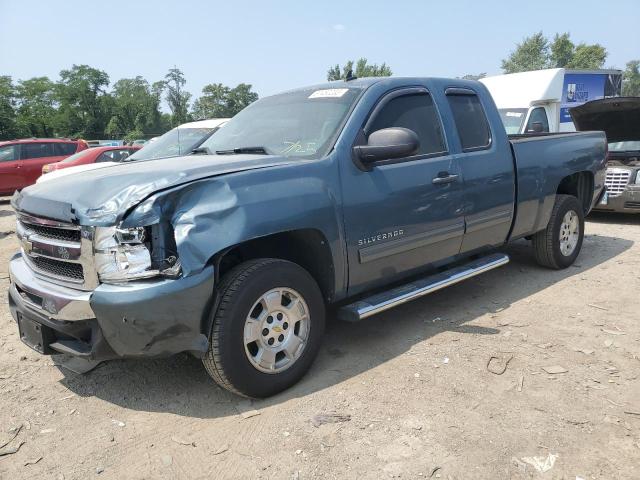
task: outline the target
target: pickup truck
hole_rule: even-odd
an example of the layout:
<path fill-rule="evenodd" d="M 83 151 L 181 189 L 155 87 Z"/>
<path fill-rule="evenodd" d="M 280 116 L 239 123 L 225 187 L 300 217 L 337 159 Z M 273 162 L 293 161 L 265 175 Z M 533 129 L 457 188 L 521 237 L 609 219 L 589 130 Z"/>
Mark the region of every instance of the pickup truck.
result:
<path fill-rule="evenodd" d="M 92 363 L 117 358 L 158 357 L 186 351 L 202 359 L 207 372 L 220 386 L 245 397 L 267 397 L 291 386 L 305 374 L 320 349 L 327 306 L 342 320 L 357 321 L 507 263 L 508 256 L 496 251 L 513 240 L 530 238 L 537 262 L 554 270 L 570 266 L 581 250 L 585 216 L 604 194 L 606 140 L 600 131 L 508 137 L 489 92 L 480 82 L 429 78 L 373 78 L 336 82 L 293 90 L 259 100 L 243 110 L 189 156 L 144 161 L 85 172 L 26 188 L 12 197 L 21 249 L 10 261 L 9 305 L 23 341 L 42 354 L 66 353 Z"/>

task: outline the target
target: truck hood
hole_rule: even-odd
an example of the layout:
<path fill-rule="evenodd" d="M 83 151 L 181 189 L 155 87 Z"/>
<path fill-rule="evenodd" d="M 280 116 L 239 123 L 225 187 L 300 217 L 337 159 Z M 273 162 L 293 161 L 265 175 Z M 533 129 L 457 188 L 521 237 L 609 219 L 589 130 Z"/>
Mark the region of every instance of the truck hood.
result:
<path fill-rule="evenodd" d="M 60 177 L 51 181 L 38 183 L 14 194 L 12 205 L 16 210 L 37 216 L 85 225 L 107 226 L 116 224 L 128 210 L 156 192 L 211 177 L 251 170 L 287 165 L 293 161 L 285 157 L 269 155 L 250 155 L 194 155 L 118 164 L 113 166 Z"/>
<path fill-rule="evenodd" d="M 569 112 L 578 131 L 598 130 L 605 132 L 609 143 L 625 141 L 635 141 L 640 140 L 640 97 L 615 97 L 591 101 L 577 107 L 571 108 Z"/>

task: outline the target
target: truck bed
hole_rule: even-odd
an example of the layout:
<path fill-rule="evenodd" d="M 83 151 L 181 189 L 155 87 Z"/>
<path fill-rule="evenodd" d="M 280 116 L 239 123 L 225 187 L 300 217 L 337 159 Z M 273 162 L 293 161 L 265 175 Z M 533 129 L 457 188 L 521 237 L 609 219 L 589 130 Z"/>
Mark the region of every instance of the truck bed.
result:
<path fill-rule="evenodd" d="M 585 214 L 591 209 L 604 184 L 604 172 L 602 168 L 606 158 L 606 138 L 603 132 L 568 132 L 564 133 L 549 133 L 518 135 L 508 135 L 515 161 L 517 199 L 515 220 L 510 238 L 514 239 L 530 235 L 545 228 L 550 217 L 558 187 L 563 178 L 582 172 L 588 173 L 594 184 L 594 197 L 585 208 Z"/>

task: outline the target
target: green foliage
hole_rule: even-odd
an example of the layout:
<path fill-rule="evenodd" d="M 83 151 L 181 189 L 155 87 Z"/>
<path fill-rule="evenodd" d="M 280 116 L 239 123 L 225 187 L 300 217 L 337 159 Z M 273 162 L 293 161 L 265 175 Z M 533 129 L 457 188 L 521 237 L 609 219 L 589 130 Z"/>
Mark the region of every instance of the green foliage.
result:
<path fill-rule="evenodd" d="M 627 96 L 640 96 L 640 60 L 634 60 L 626 63 L 626 68 L 623 75 L 622 95 Z"/>
<path fill-rule="evenodd" d="M 385 63 L 379 64 L 368 64 L 367 58 L 360 58 L 356 63 L 355 70 L 354 67 L 354 62 L 351 60 L 347 61 L 342 68 L 337 64 L 329 69 L 327 73 L 327 81 L 345 80 L 350 70 L 356 78 L 371 77 L 383 77 L 392 75 L 392 69 Z"/>
<path fill-rule="evenodd" d="M 179 69 L 175 67 L 170 69 L 165 78 L 164 87 L 166 91 L 166 100 L 172 113 L 172 126 L 176 126 L 183 123 L 187 122 L 189 118 L 188 112 L 189 102 L 191 94 L 183 89 L 186 82 L 183 72 Z"/>
<path fill-rule="evenodd" d="M 113 138 L 127 137 L 135 131 L 137 139 L 144 135 L 156 135 L 160 132 L 165 131 L 159 110 L 161 93 L 154 92 L 148 81 L 138 76 L 131 79 L 121 79 L 114 84 L 111 95 L 113 102 L 112 115 L 105 132 Z"/>
<path fill-rule="evenodd" d="M 34 137 L 51 137 L 55 135 L 55 126 L 57 119 L 56 85 L 47 77 L 36 77 L 28 80 L 19 81 L 16 90 L 18 105 L 16 111 L 16 120 L 21 134 L 25 136 Z"/>
<path fill-rule="evenodd" d="M 514 51 L 510 53 L 507 59 L 502 60 L 502 68 L 505 73 L 512 73 L 549 68 L 596 69 L 602 68 L 607 56 L 607 50 L 598 43 L 590 45 L 583 43 L 576 45 L 570 40 L 570 33 L 556 34 L 551 42 L 544 36 L 542 32 L 538 32 L 519 43 Z"/>
<path fill-rule="evenodd" d="M 507 59 L 502 60 L 502 68 L 505 73 L 511 73 L 548 68 L 549 64 L 550 49 L 548 40 L 544 36 L 542 32 L 538 32 L 530 37 L 525 38 L 521 43 L 517 44 L 516 49 L 511 53 Z"/>
<path fill-rule="evenodd" d="M 7 139 L 21 136 L 20 130 L 17 123 L 16 112 L 15 110 L 17 102 L 16 88 L 14 87 L 11 76 L 0 76 L 0 139 Z"/>
<path fill-rule="evenodd" d="M 60 71 L 60 80 L 57 85 L 59 128 L 76 136 L 84 138 L 97 138 L 103 134 L 110 117 L 111 99 L 106 93 L 106 88 L 109 84 L 109 78 L 106 72 L 92 68 L 87 65 L 73 65 L 71 69 Z"/>
<path fill-rule="evenodd" d="M 242 83 L 233 88 L 228 87 L 220 83 L 206 85 L 202 91 L 203 95 L 194 102 L 192 116 L 197 119 L 216 118 L 228 118 L 233 116 L 250 104 L 258 99 L 258 94 L 252 91 L 252 85 Z"/>

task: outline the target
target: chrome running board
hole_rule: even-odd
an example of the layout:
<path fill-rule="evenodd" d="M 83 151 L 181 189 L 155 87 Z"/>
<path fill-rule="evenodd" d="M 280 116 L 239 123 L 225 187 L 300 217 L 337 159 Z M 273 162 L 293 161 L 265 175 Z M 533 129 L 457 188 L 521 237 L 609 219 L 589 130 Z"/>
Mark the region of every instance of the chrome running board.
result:
<path fill-rule="evenodd" d="M 496 253 L 481 258 L 460 266 L 420 279 L 385 292 L 379 293 L 342 307 L 338 311 L 338 318 L 345 321 L 355 322 L 366 318 L 415 299 L 488 271 L 507 264 L 509 260 L 508 255 Z"/>

